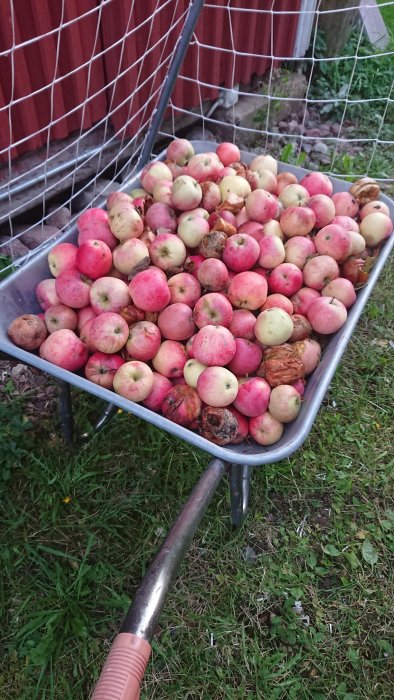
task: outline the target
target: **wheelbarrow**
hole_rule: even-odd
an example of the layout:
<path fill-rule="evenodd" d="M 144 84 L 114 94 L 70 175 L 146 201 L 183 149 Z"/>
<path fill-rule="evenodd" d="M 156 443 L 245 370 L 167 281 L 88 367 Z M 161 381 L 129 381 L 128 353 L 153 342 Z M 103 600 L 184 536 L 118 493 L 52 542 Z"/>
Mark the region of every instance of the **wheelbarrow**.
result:
<path fill-rule="evenodd" d="M 324 350 L 320 364 L 309 378 L 299 415 L 293 423 L 287 425 L 280 440 L 272 446 L 266 448 L 250 440 L 238 445 L 218 446 L 196 433 L 87 380 L 81 375 L 64 370 L 12 344 L 7 335 L 7 327 L 15 317 L 23 313 L 36 313 L 40 311 L 33 291 L 39 281 L 48 277 L 47 255 L 49 248 L 43 249 L 30 261 L 0 284 L 0 303 L 2 311 L 0 326 L 0 351 L 55 377 L 59 381 L 62 423 L 66 439 L 72 441 L 73 428 L 70 384 L 105 401 L 106 406 L 94 429 L 101 430 L 118 408 L 122 409 L 203 450 L 213 457 L 172 526 L 161 548 L 152 562 L 139 587 L 119 633 L 115 639 L 91 700 L 134 700 L 140 696 L 140 685 L 150 654 L 150 644 L 169 590 L 203 515 L 222 479 L 227 475 L 230 487 L 231 519 L 234 526 L 240 526 L 247 514 L 252 469 L 287 458 L 301 446 L 307 437 L 335 372 L 364 308 L 394 245 L 394 234 L 382 246 L 366 285 L 358 291 L 356 301 L 350 310 L 345 325 L 336 333 L 331 336 Z M 300 179 L 309 171 L 280 162 L 279 171 L 291 171 Z M 196 153 L 214 150 L 217 145 L 211 142 L 195 141 L 193 145 Z M 75 225 L 55 242 L 76 242 L 77 232 Z M 336 192 L 350 189 L 351 184 L 331 177 Z M 122 185 L 122 190 L 129 191 L 140 183 L 138 174 Z M 380 199 L 387 204 L 394 219 L 394 203 L 384 195 Z M 250 162 L 255 154 L 241 151 L 242 162 Z M 99 202 L 95 205 L 103 206 L 105 202 Z"/>

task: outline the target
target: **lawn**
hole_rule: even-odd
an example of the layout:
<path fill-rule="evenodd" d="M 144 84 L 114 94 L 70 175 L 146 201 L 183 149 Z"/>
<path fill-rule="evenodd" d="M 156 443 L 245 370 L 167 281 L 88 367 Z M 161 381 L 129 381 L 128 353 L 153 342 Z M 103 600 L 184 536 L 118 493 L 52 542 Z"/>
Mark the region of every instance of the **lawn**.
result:
<path fill-rule="evenodd" d="M 392 428 L 393 412 L 393 264 L 391 260 L 373 294 L 306 443 L 292 458 L 254 471 L 251 509 L 245 525 L 236 532 L 230 527 L 228 493 L 224 482 L 202 523 L 160 620 L 142 695 L 145 700 L 213 700 L 251 698 L 265 700 L 310 699 L 366 700 L 392 698 L 393 665 L 392 626 L 394 524 Z M 53 414 L 32 429 L 24 418 L 24 401 L 8 400 L 13 385 L 8 381 L 0 410 L 2 475 L 1 536 L 1 590 L 3 645 L 0 675 L 1 700 L 85 700 L 142 574 L 209 457 L 124 413 L 117 415 L 108 428 L 83 448 L 71 453 L 63 444 Z M 98 403 L 76 393 L 77 415 L 83 429 Z"/>

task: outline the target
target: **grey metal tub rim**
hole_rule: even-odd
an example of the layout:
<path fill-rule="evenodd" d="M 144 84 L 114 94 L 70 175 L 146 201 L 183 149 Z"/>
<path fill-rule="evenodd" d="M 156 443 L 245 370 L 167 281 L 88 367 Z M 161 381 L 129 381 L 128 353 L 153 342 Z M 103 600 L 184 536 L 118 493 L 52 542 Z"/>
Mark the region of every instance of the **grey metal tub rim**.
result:
<path fill-rule="evenodd" d="M 55 377 L 92 394 L 188 442 L 194 446 L 228 463 L 256 466 L 274 462 L 288 457 L 302 445 L 308 435 L 331 381 L 367 301 L 389 256 L 394 244 L 394 233 L 382 246 L 366 285 L 358 291 L 356 301 L 349 311 L 345 325 L 330 338 L 319 365 L 308 380 L 300 414 L 295 421 L 286 426 L 282 437 L 274 446 L 264 447 L 249 439 L 238 445 L 218 446 L 187 428 L 178 425 L 158 414 L 111 391 L 100 387 L 79 374 L 64 370 L 42 359 L 38 355 L 16 347 L 7 336 L 7 327 L 14 318 L 23 313 L 36 313 L 41 311 L 35 297 L 34 290 L 39 281 L 50 276 L 47 263 L 48 245 L 22 267 L 0 284 L 0 305 L 2 310 L 0 324 L 0 350 Z M 306 169 L 279 162 L 279 172 L 292 171 L 299 179 L 310 171 Z M 218 144 L 213 142 L 195 141 L 193 145 L 197 153 L 214 150 Z M 55 242 L 68 241 L 75 242 L 78 235 L 75 224 Z M 351 183 L 331 177 L 336 192 L 350 189 Z M 140 172 L 118 189 L 128 191 L 139 184 Z M 391 216 L 394 220 L 394 202 L 382 194 L 381 199 L 389 206 Z M 241 160 L 249 163 L 257 154 L 241 151 Z M 105 200 L 99 200 L 93 206 L 105 206 Z M 164 159 L 165 151 L 156 158 Z"/>

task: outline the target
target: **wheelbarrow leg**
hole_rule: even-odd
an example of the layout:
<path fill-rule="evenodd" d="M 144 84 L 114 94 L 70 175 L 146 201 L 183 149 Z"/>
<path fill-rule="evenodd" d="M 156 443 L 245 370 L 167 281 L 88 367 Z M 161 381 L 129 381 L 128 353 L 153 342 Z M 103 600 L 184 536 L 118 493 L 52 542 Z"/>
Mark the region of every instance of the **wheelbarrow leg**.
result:
<path fill-rule="evenodd" d="M 243 465 L 231 464 L 229 470 L 229 483 L 230 491 L 231 513 L 231 522 L 236 527 L 240 527 L 243 523 L 245 519 L 249 505 L 250 487 L 250 483 L 252 467 L 248 465 Z"/>
<path fill-rule="evenodd" d="M 219 459 L 215 459 L 210 463 L 194 488 L 188 500 L 172 526 L 162 546 L 150 565 L 137 591 L 134 601 L 129 610 L 119 633 L 115 639 L 110 651 L 98 682 L 90 700 L 137 700 L 140 696 L 140 685 L 150 654 L 150 644 L 170 588 L 179 567 L 183 560 L 197 528 L 228 466 Z"/>
<path fill-rule="evenodd" d="M 70 447 L 73 445 L 74 437 L 74 424 L 71 394 L 70 385 L 66 382 L 62 380 L 58 380 L 58 390 L 59 406 L 61 426 L 66 445 Z"/>

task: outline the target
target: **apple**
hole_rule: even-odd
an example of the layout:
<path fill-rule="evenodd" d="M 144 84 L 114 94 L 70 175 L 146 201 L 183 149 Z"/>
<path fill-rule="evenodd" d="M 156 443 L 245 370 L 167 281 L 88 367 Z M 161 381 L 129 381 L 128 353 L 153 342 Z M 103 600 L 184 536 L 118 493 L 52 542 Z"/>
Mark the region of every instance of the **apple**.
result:
<path fill-rule="evenodd" d="M 47 309 L 44 316 L 45 324 L 49 333 L 52 333 L 57 330 L 65 329 L 76 330 L 78 321 L 76 312 L 72 309 L 62 304 L 58 304 Z"/>
<path fill-rule="evenodd" d="M 320 172 L 310 172 L 301 179 L 300 184 L 309 192 L 310 196 L 322 195 L 326 196 L 330 198 L 333 192 L 333 185 L 331 181 L 328 176 Z"/>
<path fill-rule="evenodd" d="M 162 414 L 167 418 L 180 425 L 188 426 L 197 419 L 201 412 L 202 403 L 197 391 L 193 388 L 187 385 L 176 385 L 166 394 L 161 407 Z"/>
<path fill-rule="evenodd" d="M 290 206 L 285 209 L 280 216 L 280 226 L 284 233 L 287 237 L 300 236 L 305 236 L 313 230 L 316 220 L 316 215 L 312 209 L 308 207 L 299 205 L 300 206 Z"/>
<path fill-rule="evenodd" d="M 343 191 L 332 195 L 332 200 L 335 206 L 335 212 L 336 216 L 347 216 L 353 218 L 357 216 L 359 211 L 359 206 L 357 200 L 349 193 L 351 192 Z"/>
<path fill-rule="evenodd" d="M 173 206 L 171 194 L 172 190 L 172 185 L 173 181 L 167 180 L 163 180 L 158 182 L 154 185 L 153 192 L 153 199 L 155 203 L 161 203 L 171 207 Z M 150 207 L 147 213 L 149 212 Z"/>
<path fill-rule="evenodd" d="M 216 153 L 223 166 L 228 166 L 235 162 L 239 162 L 241 158 L 240 150 L 236 145 L 229 142 L 221 142 L 216 149 Z"/>
<path fill-rule="evenodd" d="M 224 202 L 227 200 L 230 193 L 242 198 L 247 197 L 251 192 L 251 188 L 249 184 L 245 178 L 235 175 L 225 175 L 218 184 L 221 192 L 222 202 Z"/>
<path fill-rule="evenodd" d="M 227 238 L 222 256 L 222 260 L 226 267 L 235 272 L 243 272 L 251 269 L 260 257 L 260 248 L 258 242 L 252 237 L 246 234 L 236 234 Z"/>
<path fill-rule="evenodd" d="M 305 375 L 311 374 L 318 365 L 320 361 L 321 353 L 321 348 L 319 344 L 316 340 L 307 338 L 301 341 L 298 341 L 292 344 L 293 350 L 302 361 L 305 369 Z"/>
<path fill-rule="evenodd" d="M 307 287 L 302 287 L 296 294 L 291 297 L 291 301 L 293 306 L 294 313 L 305 315 L 308 307 L 312 300 L 320 296 L 320 292 L 314 289 Z"/>
<path fill-rule="evenodd" d="M 110 249 L 104 241 L 91 239 L 84 243 L 78 248 L 76 256 L 76 268 L 81 274 L 85 275 L 91 279 L 97 279 L 107 274 L 110 270 L 112 266 L 112 254 Z"/>
<path fill-rule="evenodd" d="M 314 239 L 317 252 L 322 255 L 328 255 L 338 262 L 343 262 L 351 253 L 352 237 L 350 231 L 335 224 L 331 224 L 322 228 L 317 234 Z"/>
<path fill-rule="evenodd" d="M 258 245 L 259 245 L 259 255 L 258 262 L 260 266 L 266 269 L 272 269 L 283 262 L 285 259 L 285 248 L 281 239 L 274 235 L 269 235 L 262 237 Z"/>
<path fill-rule="evenodd" d="M 169 378 L 183 377 L 183 369 L 188 357 L 184 345 L 177 341 L 171 340 L 166 340 L 161 343 L 159 350 L 152 360 L 152 362 L 154 369 L 161 374 Z"/>
<path fill-rule="evenodd" d="M 195 179 L 198 183 L 202 183 L 206 181 L 214 181 L 217 179 L 222 168 L 222 164 L 215 153 L 201 153 L 193 156 L 188 163 L 187 170 L 188 175 Z"/>
<path fill-rule="evenodd" d="M 246 173 L 247 180 L 251 186 L 252 190 L 259 189 L 263 189 L 273 194 L 277 193 L 277 181 L 276 177 L 270 169 L 264 169 L 252 170 L 248 169 Z"/>
<path fill-rule="evenodd" d="M 335 217 L 335 206 L 331 198 L 324 194 L 317 194 L 312 196 L 308 203 L 308 207 L 314 212 L 316 218 L 315 223 L 315 228 L 320 229 L 331 223 Z"/>
<path fill-rule="evenodd" d="M 146 399 L 143 400 L 143 405 L 148 408 L 155 411 L 160 411 L 164 398 L 173 385 L 169 379 L 163 375 L 157 372 L 153 372 L 153 385 L 151 390 Z"/>
<path fill-rule="evenodd" d="M 253 171 L 257 170 L 268 169 L 276 176 L 278 172 L 278 163 L 276 159 L 269 155 L 259 155 L 254 158 L 249 165 L 249 169 Z"/>
<path fill-rule="evenodd" d="M 254 340 L 255 336 L 254 333 L 254 329 L 256 318 L 252 312 L 246 309 L 235 309 L 233 314 L 229 329 L 235 338 L 243 338 L 247 340 Z"/>
<path fill-rule="evenodd" d="M 190 387 L 196 388 L 198 378 L 203 371 L 208 367 L 194 358 L 190 358 L 186 363 L 183 370 L 183 375 L 186 382 Z"/>
<path fill-rule="evenodd" d="M 243 415 L 249 417 L 255 417 L 262 414 L 267 410 L 270 398 L 271 389 L 268 383 L 265 379 L 258 377 L 238 380 L 238 391 L 236 399 L 234 401 L 234 407 Z"/>
<path fill-rule="evenodd" d="M 95 318 L 96 314 L 91 306 L 90 305 L 77 310 L 76 312 L 77 318 L 77 328 L 79 332 L 83 326 L 85 322 L 92 318 Z"/>
<path fill-rule="evenodd" d="M 90 339 L 98 351 L 106 353 L 116 353 L 123 348 L 127 341 L 129 334 L 129 327 L 126 321 L 119 314 L 112 312 L 105 312 L 94 318 L 92 322 L 90 330 Z"/>
<path fill-rule="evenodd" d="M 193 315 L 191 307 L 183 303 L 173 303 L 160 312 L 157 323 L 163 337 L 167 339 L 182 341 L 180 340 L 186 340 L 195 333 L 196 329 L 193 319 Z"/>
<path fill-rule="evenodd" d="M 287 241 L 284 246 L 285 252 L 285 262 L 294 264 L 302 271 L 308 259 L 316 254 L 316 248 L 312 239 L 306 236 L 295 236 Z"/>
<path fill-rule="evenodd" d="M 283 241 L 285 240 L 285 236 L 279 222 L 275 219 L 271 219 L 263 225 L 263 230 L 264 236 L 276 236 Z"/>
<path fill-rule="evenodd" d="M 76 268 L 76 258 L 78 250 L 77 246 L 66 242 L 64 243 L 59 243 L 52 248 L 48 255 L 48 265 L 51 272 L 54 277 L 57 277 L 66 270 Z"/>
<path fill-rule="evenodd" d="M 306 339 L 311 337 L 313 328 L 307 318 L 303 315 L 299 314 L 292 314 L 291 318 L 293 322 L 294 328 L 292 335 L 289 339 L 289 343 L 291 343 Z"/>
<path fill-rule="evenodd" d="M 270 346 L 279 345 L 286 342 L 292 335 L 294 328 L 293 322 L 291 316 L 281 308 L 273 307 L 260 313 L 256 320 L 255 329 L 255 335 L 258 341 L 265 345 Z"/>
<path fill-rule="evenodd" d="M 386 216 L 390 216 L 390 211 L 388 206 L 383 202 L 374 200 L 374 201 L 369 202 L 362 207 L 359 212 L 360 219 L 363 220 L 367 216 L 372 213 L 382 213 L 386 215 Z"/>
<path fill-rule="evenodd" d="M 268 409 L 271 416 L 282 423 L 288 423 L 293 421 L 299 414 L 301 407 L 301 399 L 300 395 L 292 385 L 283 384 L 272 389 L 269 401 Z"/>
<path fill-rule="evenodd" d="M 174 207 L 179 210 L 184 211 L 192 210 L 200 204 L 202 197 L 202 191 L 200 185 L 194 178 L 187 175 L 182 175 L 173 181 L 171 196 Z"/>
<path fill-rule="evenodd" d="M 149 251 L 145 243 L 140 238 L 132 238 L 126 240 L 115 248 L 112 254 L 114 267 L 120 272 L 126 275 L 131 275 L 149 266 L 150 260 Z"/>
<path fill-rule="evenodd" d="M 302 273 L 303 275 L 304 285 L 313 289 L 320 291 L 332 280 L 339 277 L 339 268 L 337 263 L 330 255 L 318 255 L 307 261 Z"/>
<path fill-rule="evenodd" d="M 184 217 L 178 224 L 177 234 L 184 244 L 190 248 L 197 248 L 206 234 L 210 232 L 210 227 L 207 219 L 203 217 L 194 215 L 189 217 Z"/>
<path fill-rule="evenodd" d="M 135 237 L 140 237 L 143 231 L 143 220 L 134 206 L 127 202 L 121 202 L 111 208 L 109 212 L 109 224 L 111 231 L 116 238 L 120 241 Z"/>
<path fill-rule="evenodd" d="M 56 280 L 51 278 L 42 280 L 36 287 L 35 292 L 39 304 L 44 311 L 50 307 L 61 303 L 61 301 L 56 291 Z"/>
<path fill-rule="evenodd" d="M 170 302 L 171 296 L 166 277 L 163 271 L 155 267 L 149 267 L 148 269 L 140 272 L 131 280 L 129 287 L 129 292 L 132 300 L 138 308 L 148 312 L 158 312 L 164 309 Z"/>
<path fill-rule="evenodd" d="M 153 387 L 153 372 L 147 364 L 136 360 L 123 363 L 117 370 L 113 379 L 113 387 L 115 392 L 125 398 L 135 402 L 140 402 L 145 400 L 149 395 Z"/>
<path fill-rule="evenodd" d="M 37 350 L 47 337 L 48 331 L 45 323 L 41 316 L 33 314 L 23 314 L 12 321 L 7 330 L 8 335 L 14 344 L 26 350 Z"/>
<path fill-rule="evenodd" d="M 89 297 L 91 285 L 91 280 L 90 280 L 75 268 L 66 270 L 63 272 L 56 278 L 55 283 L 56 292 L 60 303 L 73 308 L 82 308 L 88 305 L 90 299 Z"/>
<path fill-rule="evenodd" d="M 67 329 L 60 329 L 50 334 L 39 347 L 39 353 L 41 358 L 69 371 L 76 371 L 82 368 L 86 364 L 89 354 L 88 348 L 77 336 L 74 331 Z"/>
<path fill-rule="evenodd" d="M 227 328 L 230 324 L 232 319 L 233 311 L 230 301 L 220 293 L 212 292 L 204 295 L 197 301 L 194 307 L 193 316 L 194 321 L 199 329 L 208 325 L 219 324 Z"/>
<path fill-rule="evenodd" d="M 335 332 L 343 326 L 347 318 L 347 311 L 345 305 L 340 301 L 334 297 L 323 296 L 313 301 L 310 305 L 307 312 L 307 317 L 311 324 L 314 331 L 321 334 L 330 334 Z"/>
<path fill-rule="evenodd" d="M 276 198 L 270 193 L 260 188 L 256 189 L 246 196 L 245 203 L 246 212 L 249 218 L 250 219 L 261 223 L 265 223 L 274 218 L 278 211 L 278 204 Z"/>
<path fill-rule="evenodd" d="M 359 225 L 352 217 L 339 215 L 334 217 L 330 223 L 333 224 L 338 225 L 345 229 L 359 233 Z"/>
<path fill-rule="evenodd" d="M 284 188 L 291 184 L 297 184 L 298 180 L 295 174 L 286 171 L 278 174 L 277 177 L 277 193 L 278 195 L 282 192 Z"/>
<path fill-rule="evenodd" d="M 171 304 L 178 302 L 185 304 L 193 308 L 195 304 L 201 296 L 201 287 L 199 281 L 192 275 L 183 271 L 171 277 L 168 281 L 168 285 L 171 296 L 170 301 Z"/>
<path fill-rule="evenodd" d="M 131 302 L 128 286 L 124 281 L 107 276 L 94 281 L 90 288 L 89 297 L 90 304 L 95 314 L 100 314 L 104 312 L 110 312 L 119 313 L 123 308 L 128 306 Z"/>
<path fill-rule="evenodd" d="M 91 328 L 95 317 L 89 319 L 84 323 L 79 332 L 79 337 L 82 342 L 86 345 L 90 353 L 94 353 L 98 350 L 95 345 L 91 339 Z"/>
<path fill-rule="evenodd" d="M 266 300 L 268 287 L 267 282 L 263 277 L 255 272 L 249 271 L 236 274 L 230 282 L 227 295 L 231 304 L 237 308 L 247 309 L 252 311 L 259 309 Z"/>
<path fill-rule="evenodd" d="M 278 293 L 268 295 L 266 301 L 262 306 L 260 310 L 263 311 L 274 307 L 282 309 L 290 315 L 294 314 L 293 313 L 293 305 L 291 300 L 287 297 Z"/>
<path fill-rule="evenodd" d="M 202 205 L 209 213 L 214 212 L 221 202 L 221 194 L 219 186 L 215 182 L 207 181 L 201 184 L 202 194 Z"/>
<path fill-rule="evenodd" d="M 303 285 L 303 272 L 295 265 L 291 263 L 282 263 L 273 269 L 268 280 L 268 288 L 271 293 L 279 293 L 289 297 L 295 294 Z"/>
<path fill-rule="evenodd" d="M 208 258 L 203 261 L 200 266 L 197 273 L 198 279 L 205 291 L 210 292 L 218 292 L 225 288 L 229 279 L 229 275 L 227 267 L 221 260 L 214 258 Z"/>
<path fill-rule="evenodd" d="M 279 441 L 282 436 L 284 428 L 283 423 L 277 420 L 267 411 L 261 415 L 254 417 L 249 420 L 249 431 L 254 440 L 259 444 L 265 446 L 269 446 Z"/>
<path fill-rule="evenodd" d="M 173 208 L 167 204 L 162 202 L 156 202 L 149 207 L 145 215 L 145 224 L 155 233 L 175 233 L 177 229 L 177 218 Z M 172 187 L 172 180 L 171 182 L 171 189 Z"/>
<path fill-rule="evenodd" d="M 107 197 L 106 204 L 108 211 L 119 202 L 124 202 L 133 203 L 134 199 L 140 198 L 144 198 L 148 194 L 145 189 L 140 188 L 136 188 L 131 191 L 130 195 L 122 191 L 118 191 L 110 192 Z"/>
<path fill-rule="evenodd" d="M 148 193 L 152 194 L 156 183 L 162 180 L 172 180 L 173 178 L 171 171 L 165 163 L 161 161 L 154 161 L 149 163 L 143 168 L 140 179 L 142 186 Z"/>
<path fill-rule="evenodd" d="M 186 165 L 189 160 L 194 156 L 194 148 L 192 144 L 186 139 L 174 139 L 168 146 L 166 151 L 166 155 L 167 159 L 181 166 Z"/>
<path fill-rule="evenodd" d="M 88 359 L 84 370 L 86 378 L 102 387 L 109 389 L 113 389 L 113 380 L 116 372 L 124 363 L 124 361 L 120 355 L 114 354 L 107 354 L 100 352 L 96 352 Z"/>
<path fill-rule="evenodd" d="M 161 334 L 157 325 L 149 321 L 139 321 L 131 326 L 126 344 L 126 349 L 129 355 L 133 359 L 146 362 L 152 359 L 157 353 L 161 344 Z"/>
<path fill-rule="evenodd" d="M 390 236 L 393 230 L 393 222 L 386 214 L 379 212 L 369 214 L 363 218 L 360 224 L 360 232 L 368 246 L 373 247 L 377 246 L 384 240 Z"/>
<path fill-rule="evenodd" d="M 299 184 L 290 184 L 282 189 L 282 190 L 278 196 L 279 200 L 285 209 L 289 207 L 293 207 L 306 206 L 310 198 L 310 194 L 306 188 Z"/>
<path fill-rule="evenodd" d="M 229 370 L 234 373 L 238 377 L 253 374 L 257 370 L 261 363 L 263 354 L 261 348 L 255 343 L 243 338 L 235 338 L 236 349 L 235 354 L 231 361 L 227 365 Z"/>
<path fill-rule="evenodd" d="M 78 238 L 78 245 L 81 245 L 90 239 L 101 240 L 105 242 L 111 250 L 117 245 L 118 241 L 111 231 L 109 223 L 108 213 L 100 208 L 90 208 L 79 216 L 77 220 Z M 130 198 L 124 193 L 112 193 L 118 196 L 123 195 L 130 201 Z"/>
<path fill-rule="evenodd" d="M 210 366 L 226 366 L 233 358 L 236 351 L 236 342 L 231 332 L 223 326 L 215 325 L 206 325 L 198 331 L 195 336 L 192 347 L 194 358 L 203 364 Z"/>
<path fill-rule="evenodd" d="M 249 424 L 248 419 L 244 416 L 231 405 L 226 410 L 230 411 L 235 418 L 238 424 L 237 431 L 235 437 L 231 439 L 230 444 L 239 444 L 243 442 L 247 437 L 249 433 Z"/>
<path fill-rule="evenodd" d="M 224 367 L 220 366 L 210 366 L 201 373 L 197 381 L 197 391 L 202 401 L 210 407 L 226 407 L 233 403 L 236 398 L 238 391 L 238 380 L 234 374 Z"/>
<path fill-rule="evenodd" d="M 348 308 L 353 305 L 356 300 L 356 293 L 353 284 L 347 279 L 339 277 L 333 280 L 322 289 L 321 294 L 323 296 L 334 297 L 343 303 L 346 308 Z"/>

